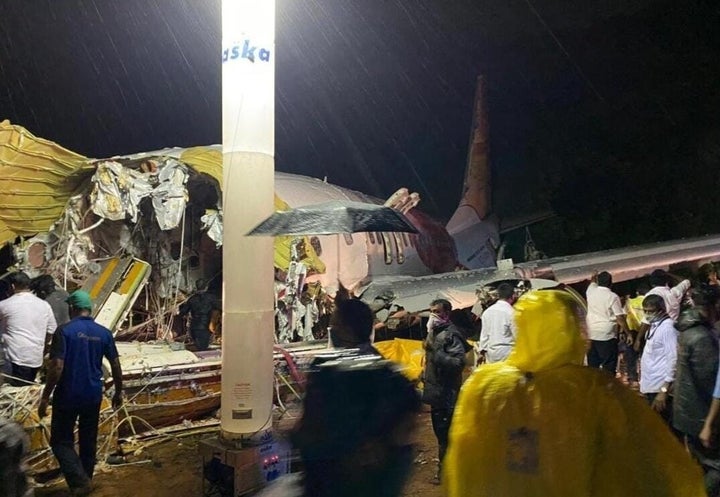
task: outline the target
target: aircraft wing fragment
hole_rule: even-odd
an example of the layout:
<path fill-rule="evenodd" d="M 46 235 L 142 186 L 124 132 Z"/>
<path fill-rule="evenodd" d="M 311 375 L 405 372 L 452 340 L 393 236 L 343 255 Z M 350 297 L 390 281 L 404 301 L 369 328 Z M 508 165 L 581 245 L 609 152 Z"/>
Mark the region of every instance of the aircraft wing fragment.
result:
<path fill-rule="evenodd" d="M 485 285 L 500 281 L 522 279 L 515 270 L 499 270 L 494 268 L 461 271 L 418 277 L 383 279 L 373 281 L 363 292 L 361 298 L 369 303 L 376 299 L 383 299 L 402 307 L 409 312 L 417 312 L 428 309 L 431 301 L 440 298 L 449 300 L 454 308 L 464 308 L 473 306 L 478 300 L 476 291 Z"/>

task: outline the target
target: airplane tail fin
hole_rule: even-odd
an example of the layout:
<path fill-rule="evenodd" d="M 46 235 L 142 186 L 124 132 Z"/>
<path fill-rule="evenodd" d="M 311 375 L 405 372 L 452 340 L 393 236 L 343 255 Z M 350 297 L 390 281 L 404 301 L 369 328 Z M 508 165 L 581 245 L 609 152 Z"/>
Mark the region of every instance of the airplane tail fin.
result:
<path fill-rule="evenodd" d="M 469 269 L 495 266 L 499 239 L 499 223 L 496 217 L 491 214 L 491 173 L 489 160 L 488 119 L 485 98 L 484 77 L 478 77 L 473 109 L 473 115 L 467 161 L 462 195 L 458 207 L 445 228 L 455 241 L 459 263 Z"/>

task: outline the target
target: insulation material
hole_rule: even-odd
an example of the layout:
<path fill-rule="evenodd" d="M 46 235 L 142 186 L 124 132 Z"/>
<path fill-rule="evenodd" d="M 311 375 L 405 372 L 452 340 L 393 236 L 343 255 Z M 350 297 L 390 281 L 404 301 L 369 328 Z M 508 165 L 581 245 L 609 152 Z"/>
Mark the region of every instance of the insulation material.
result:
<path fill-rule="evenodd" d="M 215 242 L 217 247 L 221 246 L 223 242 L 222 212 L 215 210 L 208 209 L 201 218 L 202 228 L 207 234 L 209 238 Z"/>
<path fill-rule="evenodd" d="M 97 169 L 92 179 L 94 186 L 91 196 L 92 209 L 95 214 L 108 220 L 123 220 L 128 218 L 133 222 L 137 222 L 140 200 L 150 195 L 152 191 L 152 187 L 146 174 L 138 171 L 126 168 L 114 161 L 104 161 L 97 164 Z"/>
<path fill-rule="evenodd" d="M 158 176 L 159 183 L 151 193 L 154 212 L 159 225 L 162 230 L 168 230 L 177 227 L 182 219 L 188 199 L 188 194 L 185 186 L 188 179 L 188 175 L 186 167 L 174 159 L 167 159 L 159 171 Z"/>
<path fill-rule="evenodd" d="M 98 162 L 96 172 L 92 179 L 94 186 L 91 196 L 92 211 L 100 217 L 111 220 L 121 220 L 130 219 L 133 223 L 137 222 L 141 202 L 144 198 L 151 197 L 156 219 L 161 229 L 166 230 L 177 227 L 182 219 L 188 196 L 185 186 L 188 178 L 187 168 L 176 160 L 168 157 L 157 169 L 157 174 L 128 168 L 115 161 Z"/>

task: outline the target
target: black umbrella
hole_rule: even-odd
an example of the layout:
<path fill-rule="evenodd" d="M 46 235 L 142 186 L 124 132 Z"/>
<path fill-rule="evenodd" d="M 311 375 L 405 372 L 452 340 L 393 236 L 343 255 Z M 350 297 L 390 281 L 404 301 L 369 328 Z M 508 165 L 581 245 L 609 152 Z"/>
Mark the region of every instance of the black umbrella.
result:
<path fill-rule="evenodd" d="M 418 233 L 417 229 L 411 223 L 403 214 L 389 207 L 375 204 L 349 201 L 336 201 L 322 203 L 299 207 L 285 211 L 277 211 L 253 229 L 246 235 L 288 235 L 292 236 L 319 235 L 327 235 L 360 232 L 401 232 Z"/>

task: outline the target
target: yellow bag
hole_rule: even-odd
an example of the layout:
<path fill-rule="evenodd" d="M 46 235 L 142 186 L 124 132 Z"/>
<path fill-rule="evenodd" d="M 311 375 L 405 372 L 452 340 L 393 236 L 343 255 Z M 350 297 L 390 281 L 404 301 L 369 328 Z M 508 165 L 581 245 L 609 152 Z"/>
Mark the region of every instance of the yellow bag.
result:
<path fill-rule="evenodd" d="M 373 344 L 374 348 L 386 359 L 401 365 L 401 371 L 409 380 L 414 381 L 418 380 L 422 372 L 422 362 L 424 355 L 423 342 L 418 340 L 400 339 L 377 342 Z"/>

